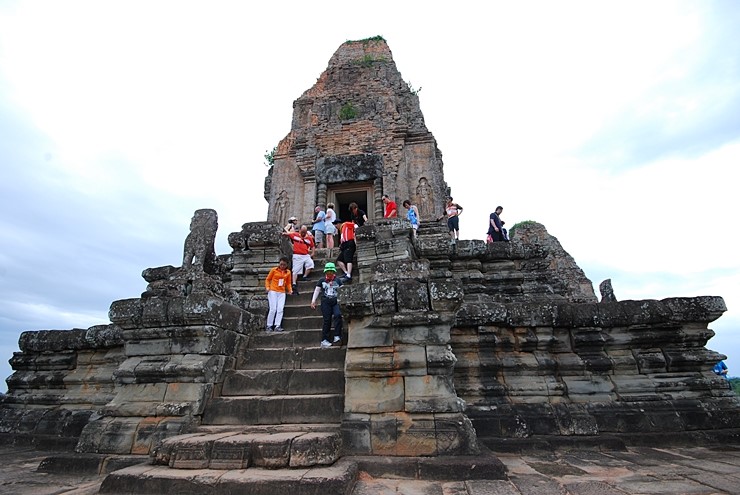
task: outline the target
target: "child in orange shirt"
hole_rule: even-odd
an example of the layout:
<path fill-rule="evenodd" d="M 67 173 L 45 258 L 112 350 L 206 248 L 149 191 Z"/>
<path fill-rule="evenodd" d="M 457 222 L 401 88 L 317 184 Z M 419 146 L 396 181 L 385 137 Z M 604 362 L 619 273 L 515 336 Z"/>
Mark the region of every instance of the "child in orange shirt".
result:
<path fill-rule="evenodd" d="M 283 317 L 286 294 L 293 294 L 291 272 L 288 268 L 288 258 L 281 255 L 278 266 L 271 269 L 265 281 L 267 293 L 269 308 L 266 331 L 271 331 L 282 332 L 281 322 Z"/>

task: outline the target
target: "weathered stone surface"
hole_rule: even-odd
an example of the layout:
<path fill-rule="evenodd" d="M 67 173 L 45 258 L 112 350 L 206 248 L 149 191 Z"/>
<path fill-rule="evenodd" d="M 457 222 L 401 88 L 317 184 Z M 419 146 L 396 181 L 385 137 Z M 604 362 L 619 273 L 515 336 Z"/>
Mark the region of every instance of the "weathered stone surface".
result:
<path fill-rule="evenodd" d="M 337 50 L 315 85 L 294 102 L 294 116 L 290 133 L 279 143 L 274 158 L 274 164 L 266 181 L 265 198 L 269 203 L 268 220 L 284 225 L 291 214 L 301 218 L 310 218 L 314 206 L 331 200 L 333 192 L 342 182 L 366 183 L 370 190 L 366 209 L 371 221 L 382 218 L 381 193 L 387 193 L 396 198 L 409 198 L 414 201 L 423 220 L 434 218 L 442 213 L 443 199 L 448 190 L 442 174 L 442 159 L 434 138 L 425 126 L 418 98 L 403 80 L 395 65 L 391 52 L 383 39 L 359 41 L 348 41 Z"/>

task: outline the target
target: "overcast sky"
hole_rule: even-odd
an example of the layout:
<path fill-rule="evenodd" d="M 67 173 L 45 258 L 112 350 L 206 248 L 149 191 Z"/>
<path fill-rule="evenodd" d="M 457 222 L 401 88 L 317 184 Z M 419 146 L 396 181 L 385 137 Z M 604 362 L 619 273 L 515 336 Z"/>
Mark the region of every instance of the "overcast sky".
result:
<path fill-rule="evenodd" d="M 0 378 L 8 377 L 19 334 L 24 330 L 84 328 L 106 322 L 111 301 L 139 296 L 147 286 L 140 273 L 146 268 L 179 263 L 191 216 L 200 207 L 219 211 L 218 254 L 231 252 L 225 239 L 245 222 L 265 220 L 268 206 L 263 198 L 264 154 L 290 131 L 293 101 L 312 86 L 342 42 L 380 35 L 386 39 L 402 77 L 418 89 L 424 119 L 443 154 L 445 178 L 462 207 L 461 238 L 484 239 L 489 213 L 500 203 L 508 226 L 527 219 L 542 222 L 579 264 L 595 286 L 610 277 L 618 300 L 710 295 L 724 296 L 729 311 L 710 326 L 717 334 L 707 346 L 729 356 L 730 375 L 740 374 L 740 259 L 737 254 L 739 209 L 737 169 L 740 158 L 740 5 L 737 1 L 606 1 L 450 2 L 410 1 L 338 2 L 152 1 L 0 1 Z"/>

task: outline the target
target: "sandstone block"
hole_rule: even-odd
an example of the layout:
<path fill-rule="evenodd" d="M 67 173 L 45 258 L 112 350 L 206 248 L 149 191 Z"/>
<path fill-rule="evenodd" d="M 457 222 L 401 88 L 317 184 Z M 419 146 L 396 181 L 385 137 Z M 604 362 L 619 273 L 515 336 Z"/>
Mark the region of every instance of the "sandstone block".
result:
<path fill-rule="evenodd" d="M 290 459 L 289 464 L 291 468 L 302 467 L 306 467 L 318 465 L 330 465 L 338 460 L 341 450 L 341 438 L 338 432 L 311 432 L 300 435 L 293 439 L 290 445 Z"/>
<path fill-rule="evenodd" d="M 372 315 L 374 310 L 372 302 L 372 293 L 370 284 L 354 284 L 342 288 L 339 292 L 338 298 L 341 308 L 342 314 L 348 317 L 359 317 Z"/>
<path fill-rule="evenodd" d="M 130 454 L 134 443 L 135 434 L 139 424 L 140 418 L 114 418 L 114 420 L 107 424 L 100 436 L 96 451 L 98 453 L 125 454 Z"/>
<path fill-rule="evenodd" d="M 723 298 L 714 296 L 701 296 L 703 297 L 683 298 L 668 298 L 661 301 L 672 313 L 671 318 L 675 321 L 711 322 L 720 317 L 727 309 Z"/>
<path fill-rule="evenodd" d="M 371 434 L 371 414 L 363 414 L 345 413 L 343 416 L 340 429 L 341 430 L 342 446 L 345 453 L 349 455 L 368 455 L 372 453 Z"/>
<path fill-rule="evenodd" d="M 402 326 L 395 328 L 394 332 L 395 336 L 395 341 L 402 344 L 446 344 L 450 339 L 450 325 L 434 325 L 426 326 L 420 325 L 410 326 L 411 327 Z"/>
<path fill-rule="evenodd" d="M 426 283 L 422 283 L 412 280 L 402 280 L 397 283 L 396 290 L 396 296 L 399 312 L 407 312 L 426 311 L 430 310 L 428 287 Z"/>
<path fill-rule="evenodd" d="M 358 378 L 346 377 L 344 411 L 352 413 L 378 413 L 402 411 L 404 407 L 404 379 L 400 377 L 378 378 Z"/>
<path fill-rule="evenodd" d="M 238 469 L 246 469 L 252 464 L 251 456 L 252 442 L 254 438 L 254 434 L 235 434 L 215 440 L 212 446 L 209 465 L 209 469 L 221 469 L 225 470 Z"/>
<path fill-rule="evenodd" d="M 452 374 L 454 366 L 457 362 L 457 358 L 449 345 L 428 345 L 426 348 L 427 368 L 430 375 L 443 375 Z"/>
<path fill-rule="evenodd" d="M 441 412 L 462 412 L 465 408 L 465 404 L 463 400 L 457 397 L 451 376 L 435 375 L 430 375 L 421 377 L 413 376 L 405 377 L 405 411 L 410 412 L 422 413 Z"/>
<path fill-rule="evenodd" d="M 123 329 L 140 327 L 142 320 L 142 313 L 143 309 L 141 299 L 135 298 L 137 299 L 129 299 L 119 300 L 112 303 L 109 310 L 109 318 L 112 323 L 119 325 Z"/>
<path fill-rule="evenodd" d="M 387 282 L 385 283 L 374 283 L 371 285 L 372 297 L 372 302 L 375 314 L 392 314 L 396 312 L 396 297 L 395 282 Z"/>
<path fill-rule="evenodd" d="M 433 280 L 429 282 L 429 290 L 431 298 L 431 306 L 432 310 L 441 312 L 454 311 L 459 307 L 462 302 L 464 293 L 462 285 L 458 281 L 452 280 Z"/>
<path fill-rule="evenodd" d="M 386 347 L 393 344 L 393 332 L 391 328 L 371 327 L 357 327 L 353 325 L 352 330 L 349 334 L 348 345 L 348 349 L 353 349 L 371 347 Z"/>
<path fill-rule="evenodd" d="M 565 376 L 561 378 L 565 382 L 568 392 L 568 397 L 575 402 L 583 403 L 584 402 L 609 402 L 615 400 L 614 389 L 614 385 L 608 377 L 603 377 L 594 375 L 590 377 L 586 376 L 585 377 Z"/>
<path fill-rule="evenodd" d="M 254 435 L 252 442 L 252 461 L 254 466 L 264 467 L 270 469 L 278 469 L 288 467 L 290 462 L 290 448 L 291 442 L 297 433 L 277 433 L 275 434 L 264 434 Z"/>

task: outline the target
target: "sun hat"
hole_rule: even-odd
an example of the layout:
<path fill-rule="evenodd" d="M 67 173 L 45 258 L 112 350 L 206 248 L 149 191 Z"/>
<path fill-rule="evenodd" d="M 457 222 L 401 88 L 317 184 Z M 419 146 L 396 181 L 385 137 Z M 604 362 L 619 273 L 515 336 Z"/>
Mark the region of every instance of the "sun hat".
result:
<path fill-rule="evenodd" d="M 324 268 L 324 272 L 326 272 L 331 271 L 336 272 L 336 267 L 334 263 L 332 262 L 327 262 Z"/>
<path fill-rule="evenodd" d="M 293 216 L 291 216 L 288 221 L 290 222 L 293 221 L 297 220 L 297 218 Z"/>

